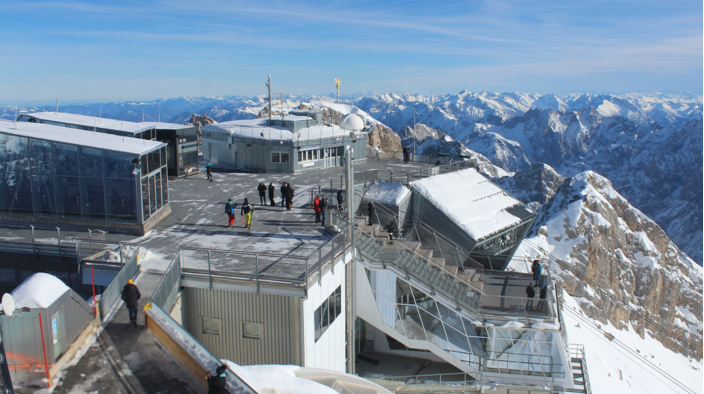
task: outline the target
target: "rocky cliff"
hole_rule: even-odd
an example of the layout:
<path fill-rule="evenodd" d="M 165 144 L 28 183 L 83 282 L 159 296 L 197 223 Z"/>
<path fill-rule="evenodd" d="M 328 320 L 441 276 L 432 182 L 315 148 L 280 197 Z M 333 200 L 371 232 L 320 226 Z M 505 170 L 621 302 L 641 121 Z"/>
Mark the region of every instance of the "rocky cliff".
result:
<path fill-rule="evenodd" d="M 525 257 L 541 256 L 546 260 L 552 260 L 549 267 L 552 274 L 569 294 L 579 299 L 583 310 L 588 316 L 602 322 L 608 321 L 618 329 L 630 325 L 643 335 L 646 331 L 670 349 L 701 359 L 702 339 L 702 268 L 680 251 L 661 228 L 615 191 L 610 181 L 599 174 L 587 171 L 564 181 L 555 194 L 540 210 L 532 235 L 525 239 L 517 255 Z"/>

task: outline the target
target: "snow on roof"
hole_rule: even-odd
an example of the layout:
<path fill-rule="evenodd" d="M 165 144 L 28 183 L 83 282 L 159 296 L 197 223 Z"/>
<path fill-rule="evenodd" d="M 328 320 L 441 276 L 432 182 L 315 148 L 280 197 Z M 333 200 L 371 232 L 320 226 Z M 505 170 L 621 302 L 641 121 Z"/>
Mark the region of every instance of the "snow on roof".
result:
<path fill-rule="evenodd" d="M 378 121 L 372 117 L 366 112 L 362 110 L 355 106 L 347 104 L 338 104 L 330 102 L 324 101 L 310 101 L 311 108 L 315 110 L 319 109 L 323 107 L 327 107 L 340 113 L 344 115 L 351 114 L 355 114 L 361 117 L 367 124 L 374 125 L 378 123 Z"/>
<path fill-rule="evenodd" d="M 223 360 L 231 371 L 236 374 L 256 391 L 262 393 L 315 394 L 336 394 L 337 391 L 322 384 L 304 378 L 300 378 L 295 375 L 294 371 L 302 367 L 291 365 L 263 365 L 241 366 L 228 360 Z"/>
<path fill-rule="evenodd" d="M 287 128 L 279 126 L 267 126 L 267 119 L 250 119 L 246 120 L 240 120 L 230 121 L 207 125 L 201 129 L 205 132 L 210 131 L 217 131 L 226 132 L 233 136 L 243 137 L 247 138 L 281 140 L 294 140 L 296 141 L 321 138 L 322 137 L 343 137 L 349 135 L 349 132 L 335 125 L 317 125 L 301 129 L 295 133 L 292 132 Z M 294 116 L 288 116 L 284 119 L 288 119 Z M 309 119 L 308 117 L 301 117 Z"/>
<path fill-rule="evenodd" d="M 4 120 L 0 120 L 0 133 L 15 135 L 19 136 L 82 146 L 102 149 L 112 151 L 135 154 L 139 155 L 153 150 L 167 144 L 160 142 L 119 136 L 46 124 L 26 122 L 13 122 Z"/>
<path fill-rule="evenodd" d="M 188 124 L 184 125 L 185 124 L 180 124 L 161 122 L 139 122 L 138 124 L 143 126 L 145 128 L 149 128 L 153 127 L 160 130 L 175 130 L 191 128 L 196 127 L 196 126 Z"/>
<path fill-rule="evenodd" d="M 517 199 L 513 198 L 474 169 L 469 169 L 435 176 L 412 182 L 410 186 L 444 213 L 451 220 L 477 241 L 496 232 L 521 222 L 520 218 L 508 212 L 507 208 L 522 204 Z"/>
<path fill-rule="evenodd" d="M 371 200 L 372 202 L 390 205 L 398 205 L 412 192 L 405 186 L 399 182 L 379 181 L 372 184 L 368 187 L 364 197 L 367 200 Z"/>
<path fill-rule="evenodd" d="M 99 128 L 107 129 L 131 133 L 137 133 L 145 130 L 154 128 L 153 125 L 147 125 L 128 121 L 124 121 L 77 114 L 50 112 L 37 112 L 26 115 L 46 121 L 57 122 L 76 125 Z"/>
<path fill-rule="evenodd" d="M 11 294 L 15 300 L 16 310 L 23 307 L 36 308 L 46 308 L 50 306 L 59 298 L 64 294 L 69 291 L 69 287 L 64 282 L 52 275 L 44 273 L 36 273 L 28 278 L 19 286 L 13 290 Z"/>

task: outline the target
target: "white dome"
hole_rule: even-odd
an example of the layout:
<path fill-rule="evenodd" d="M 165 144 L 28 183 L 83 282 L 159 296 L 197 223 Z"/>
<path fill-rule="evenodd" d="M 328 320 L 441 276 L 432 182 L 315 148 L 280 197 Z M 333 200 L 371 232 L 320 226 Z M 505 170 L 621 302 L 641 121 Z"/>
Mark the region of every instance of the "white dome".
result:
<path fill-rule="evenodd" d="M 347 114 L 342 120 L 340 124 L 341 128 L 353 131 L 361 131 L 364 127 L 364 122 L 361 117 L 355 114 Z"/>

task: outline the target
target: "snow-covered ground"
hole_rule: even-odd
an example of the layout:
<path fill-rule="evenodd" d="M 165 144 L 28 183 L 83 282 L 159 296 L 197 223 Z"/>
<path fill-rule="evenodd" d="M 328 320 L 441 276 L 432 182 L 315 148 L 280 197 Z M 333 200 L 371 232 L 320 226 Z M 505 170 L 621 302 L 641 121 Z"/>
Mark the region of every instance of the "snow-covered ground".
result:
<path fill-rule="evenodd" d="M 655 394 L 676 393 L 704 393 L 702 361 L 695 360 L 674 352 L 666 348 L 658 341 L 647 334 L 642 339 L 633 329 L 619 330 L 609 324 L 604 324 L 586 317 L 581 310 L 579 300 L 564 292 L 563 316 L 571 344 L 584 344 L 591 387 L 595 394 L 618 393 L 651 393 Z M 609 340 L 604 333 L 613 334 L 614 340 Z"/>

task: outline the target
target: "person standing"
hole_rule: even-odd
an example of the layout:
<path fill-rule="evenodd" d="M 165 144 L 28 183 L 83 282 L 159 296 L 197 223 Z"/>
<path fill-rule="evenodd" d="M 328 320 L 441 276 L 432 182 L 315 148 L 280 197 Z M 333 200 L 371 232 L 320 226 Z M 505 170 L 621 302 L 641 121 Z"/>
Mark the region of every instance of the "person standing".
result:
<path fill-rule="evenodd" d="M 326 215 L 326 210 L 328 206 L 328 200 L 329 199 L 325 198 L 320 200 L 319 205 L 320 214 L 321 218 L 321 223 L 324 227 L 325 223 Z"/>
<path fill-rule="evenodd" d="M 278 182 L 282 184 L 281 185 L 280 189 L 282 201 L 281 199 L 281 205 L 282 207 L 287 206 L 286 202 L 288 197 L 287 184 L 284 182 Z"/>
<path fill-rule="evenodd" d="M 287 182 L 287 210 L 291 210 L 293 200 L 294 196 L 294 190 L 289 182 L 288 184 Z"/>
<path fill-rule="evenodd" d="M 368 205 L 369 225 L 370 227 L 373 223 L 373 218 L 375 211 L 375 210 L 374 206 L 372 202 L 369 202 Z"/>
<path fill-rule="evenodd" d="M 542 275 L 543 268 L 539 261 L 537 259 L 532 262 L 531 270 L 533 274 L 533 279 L 536 283 L 536 285 L 542 289 L 544 287 L 544 282 L 543 273 Z"/>
<path fill-rule="evenodd" d="M 396 224 L 395 220 L 392 220 L 386 228 L 388 233 L 389 239 L 389 240 L 390 245 L 393 241 L 393 237 L 396 230 Z"/>
<path fill-rule="evenodd" d="M 228 216 L 229 222 L 228 227 L 232 227 L 234 225 L 235 217 L 235 210 L 236 206 L 232 201 L 232 199 L 228 199 L 228 200 L 225 204 L 225 212 Z"/>
<path fill-rule="evenodd" d="M 252 205 L 250 205 L 247 198 L 245 198 L 243 204 L 241 208 L 241 215 L 244 215 L 245 221 L 245 226 L 247 229 L 251 229 L 251 225 L 253 209 L 254 209 Z"/>
<path fill-rule="evenodd" d="M 342 205 L 344 202 L 343 190 L 339 190 L 337 193 L 337 201 L 338 205 Z"/>
<path fill-rule="evenodd" d="M 315 223 L 319 223 L 320 221 L 321 214 L 320 213 L 320 198 L 317 194 L 316 196 L 313 203 L 313 207 L 315 214 Z"/>
<path fill-rule="evenodd" d="M 205 167 L 206 169 L 206 171 L 207 179 L 211 181 L 209 182 L 212 182 L 213 178 L 211 171 L 211 166 L 212 166 L 210 162 L 208 162 Z"/>
<path fill-rule="evenodd" d="M 258 192 L 259 192 L 260 202 L 261 204 L 266 206 L 266 194 L 267 188 L 264 182 L 260 182 L 260 183 L 257 188 Z"/>
<path fill-rule="evenodd" d="M 527 300 L 525 309 L 527 310 L 525 311 L 529 311 L 533 310 L 533 300 L 535 296 L 535 292 L 534 287 L 532 283 L 530 283 L 526 288 L 526 294 Z"/>
<path fill-rule="evenodd" d="M 540 288 L 539 296 L 539 300 L 538 304 L 537 309 L 540 312 L 545 312 L 545 311 L 547 304 L 546 300 L 547 296 L 547 286 L 544 286 Z"/>
<path fill-rule="evenodd" d="M 227 394 L 226 385 L 226 373 L 227 367 L 224 365 L 220 365 L 222 366 L 217 367 L 215 377 L 209 371 L 206 378 L 208 385 L 208 394 Z"/>
<path fill-rule="evenodd" d="M 122 299 L 125 303 L 129 313 L 130 324 L 135 327 L 137 323 L 138 304 L 138 300 L 141 298 L 141 294 L 139 290 L 135 284 L 134 286 L 133 280 L 129 279 L 123 289 L 121 296 Z"/>
<path fill-rule="evenodd" d="M 270 204 L 271 206 L 275 206 L 275 187 L 272 185 L 274 184 L 270 182 L 269 186 L 268 187 L 268 195 L 270 200 Z"/>

